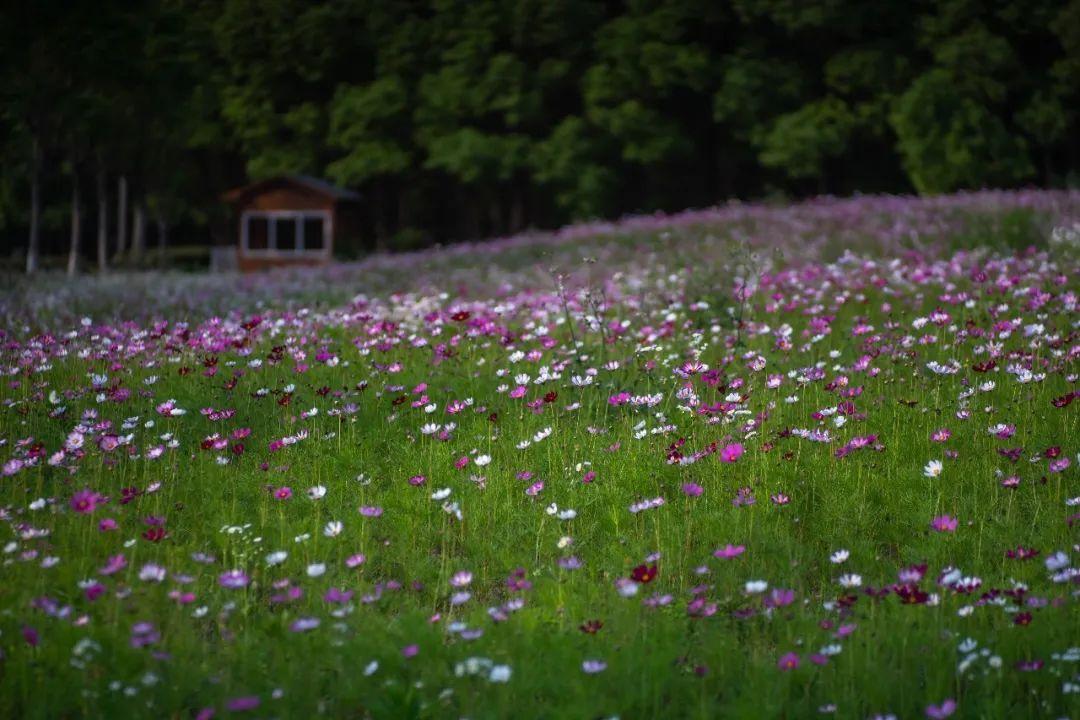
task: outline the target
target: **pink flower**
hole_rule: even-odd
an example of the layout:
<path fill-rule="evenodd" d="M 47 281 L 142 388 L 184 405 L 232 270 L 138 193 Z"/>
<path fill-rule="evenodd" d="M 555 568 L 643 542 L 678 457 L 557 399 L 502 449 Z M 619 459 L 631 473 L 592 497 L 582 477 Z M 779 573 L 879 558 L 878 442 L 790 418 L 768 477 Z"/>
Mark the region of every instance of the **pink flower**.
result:
<path fill-rule="evenodd" d="M 736 546 L 729 544 L 724 547 L 713 552 L 714 557 L 721 559 L 732 559 L 739 556 L 745 552 L 745 546 L 740 545 Z"/>
<path fill-rule="evenodd" d="M 943 515 L 934 518 L 931 523 L 931 528 L 938 532 L 955 532 L 958 526 L 958 520 L 948 515 Z"/>
<path fill-rule="evenodd" d="M 99 504 L 103 503 L 103 497 L 97 493 L 88 488 L 84 488 L 73 495 L 70 502 L 71 509 L 81 514 L 89 514 L 94 512 Z"/>
<path fill-rule="evenodd" d="M 741 443 L 735 443 L 725 446 L 721 451 L 720 456 L 722 461 L 726 463 L 732 463 L 738 460 L 744 453 L 744 449 Z"/>
<path fill-rule="evenodd" d="M 765 606 L 774 608 L 787 606 L 793 603 L 795 595 L 793 590 L 779 588 L 775 588 L 765 600 Z"/>
<path fill-rule="evenodd" d="M 292 495 L 291 488 L 284 486 L 277 489 L 274 493 L 274 497 L 279 500 L 285 500 L 289 499 Z"/>

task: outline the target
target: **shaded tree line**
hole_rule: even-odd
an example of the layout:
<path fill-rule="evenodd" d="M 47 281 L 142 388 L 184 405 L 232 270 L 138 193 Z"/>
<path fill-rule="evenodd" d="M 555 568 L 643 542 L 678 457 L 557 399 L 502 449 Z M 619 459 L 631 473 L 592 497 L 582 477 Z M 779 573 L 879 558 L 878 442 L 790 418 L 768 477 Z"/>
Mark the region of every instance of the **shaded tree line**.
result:
<path fill-rule="evenodd" d="M 706 205 L 731 197 L 889 191 L 933 193 L 971 187 L 1072 184 L 1079 159 L 1077 107 L 1080 96 L 1080 0 L 623 0 L 338 0 L 37 0 L 0 9 L 0 56 L 7 71 L 0 97 L 0 236 L 9 247 L 24 248 L 28 271 L 42 250 L 67 249 L 71 273 L 82 264 L 144 263 L 175 234 L 188 241 L 208 238 L 223 220 L 219 193 L 245 181 L 287 172 L 322 176 L 362 192 L 374 245 L 398 248 L 554 226 L 577 219 Z"/>

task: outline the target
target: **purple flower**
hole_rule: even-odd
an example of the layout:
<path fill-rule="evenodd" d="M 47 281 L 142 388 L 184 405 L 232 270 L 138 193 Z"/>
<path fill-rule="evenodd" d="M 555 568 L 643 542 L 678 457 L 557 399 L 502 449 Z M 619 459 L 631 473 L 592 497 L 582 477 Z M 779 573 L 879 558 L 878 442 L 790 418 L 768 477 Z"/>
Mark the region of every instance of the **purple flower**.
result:
<path fill-rule="evenodd" d="M 689 482 L 682 485 L 682 492 L 689 497 L 698 497 L 703 494 L 703 487 L 695 483 Z"/>
<path fill-rule="evenodd" d="M 243 696 L 230 699 L 226 704 L 227 709 L 232 712 L 236 712 L 252 710 L 258 708 L 261 703 L 259 696 Z"/>
<path fill-rule="evenodd" d="M 947 699 L 938 706 L 932 705 L 928 705 L 925 710 L 925 715 L 933 720 L 942 720 L 951 716 L 957 710 L 957 704 L 952 698 Z"/>
<path fill-rule="evenodd" d="M 778 661 L 777 664 L 778 669 L 785 672 L 793 670 L 798 668 L 800 663 L 800 659 L 797 653 L 793 652 L 789 652 L 781 656 Z"/>
<path fill-rule="evenodd" d="M 607 663 L 602 660 L 596 659 L 587 659 L 582 664 L 582 670 L 587 674 L 596 674 L 604 671 L 607 667 Z"/>
<path fill-rule="evenodd" d="M 290 626 L 290 630 L 295 633 L 310 631 L 319 627 L 321 621 L 317 618 L 307 617 L 301 617 L 294 621 Z"/>
<path fill-rule="evenodd" d="M 360 514 L 365 517 L 370 517 L 375 518 L 380 517 L 383 513 L 383 508 L 376 506 L 363 506 L 359 508 Z"/>
<path fill-rule="evenodd" d="M 243 589 L 249 584 L 249 578 L 242 570 L 234 569 L 221 574 L 219 577 L 219 583 L 221 587 L 229 589 Z"/>

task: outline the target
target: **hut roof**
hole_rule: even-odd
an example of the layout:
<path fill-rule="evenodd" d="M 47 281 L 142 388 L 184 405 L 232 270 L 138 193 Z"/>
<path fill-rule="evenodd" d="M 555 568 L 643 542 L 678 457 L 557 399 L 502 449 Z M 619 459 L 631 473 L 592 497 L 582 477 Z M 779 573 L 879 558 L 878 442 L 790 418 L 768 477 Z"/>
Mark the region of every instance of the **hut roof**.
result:
<path fill-rule="evenodd" d="M 236 203 L 275 184 L 282 183 L 298 185 L 335 201 L 345 201 L 358 200 L 360 196 L 352 191 L 333 184 L 325 180 L 311 176 L 296 174 L 276 176 L 257 181 L 228 191 L 221 196 L 224 200 L 231 203 Z"/>

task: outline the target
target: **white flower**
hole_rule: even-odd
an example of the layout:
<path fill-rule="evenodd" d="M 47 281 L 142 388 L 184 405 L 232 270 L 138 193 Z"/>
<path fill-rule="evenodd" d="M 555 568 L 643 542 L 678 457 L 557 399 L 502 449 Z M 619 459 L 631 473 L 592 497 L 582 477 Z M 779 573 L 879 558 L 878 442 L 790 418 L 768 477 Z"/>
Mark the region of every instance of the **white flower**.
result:
<path fill-rule="evenodd" d="M 1058 551 L 1045 559 L 1045 565 L 1049 571 L 1054 572 L 1066 567 L 1069 565 L 1069 557 L 1063 551 Z"/>
<path fill-rule="evenodd" d="M 746 582 L 744 587 L 747 594 L 758 594 L 764 592 L 768 587 L 767 581 L 761 580 L 752 580 Z"/>
<path fill-rule="evenodd" d="M 281 564 L 286 560 L 288 555 L 286 551 L 276 551 L 267 555 L 265 561 L 268 566 L 275 566 Z"/>
<path fill-rule="evenodd" d="M 848 550 L 844 549 L 839 549 L 830 555 L 830 561 L 835 564 L 842 564 L 848 559 L 850 554 Z"/>
<path fill-rule="evenodd" d="M 488 678 L 490 682 L 505 683 L 510 679 L 513 670 L 507 665 L 496 665 L 491 668 Z"/>
<path fill-rule="evenodd" d="M 861 575 L 850 573 L 841 576 L 838 580 L 838 583 L 845 588 L 853 588 L 861 586 L 862 582 Z"/>
<path fill-rule="evenodd" d="M 336 537 L 343 531 L 343 523 L 340 521 L 333 520 L 326 523 L 323 532 L 324 536 L 329 537 Z"/>
<path fill-rule="evenodd" d="M 307 492 L 308 497 L 313 500 L 318 500 L 324 497 L 327 491 L 325 487 L 321 485 L 317 485 L 308 489 Z"/>
<path fill-rule="evenodd" d="M 476 457 L 474 461 L 476 465 L 482 467 L 488 465 L 491 461 L 491 456 L 484 454 Z"/>
<path fill-rule="evenodd" d="M 433 493 L 432 492 L 431 498 L 437 501 L 441 501 L 449 497 L 452 492 L 450 488 L 444 488 Z"/>
<path fill-rule="evenodd" d="M 309 577 L 320 577 L 325 573 L 326 565 L 322 563 L 314 563 L 307 566 L 306 572 Z"/>
<path fill-rule="evenodd" d="M 370 676 L 376 672 L 379 668 L 379 664 L 377 660 L 373 660 L 364 667 L 363 674 L 366 676 Z"/>
<path fill-rule="evenodd" d="M 941 475 L 943 468 L 942 462 L 938 460 L 930 460 L 924 468 L 923 475 L 929 478 L 935 478 Z"/>

